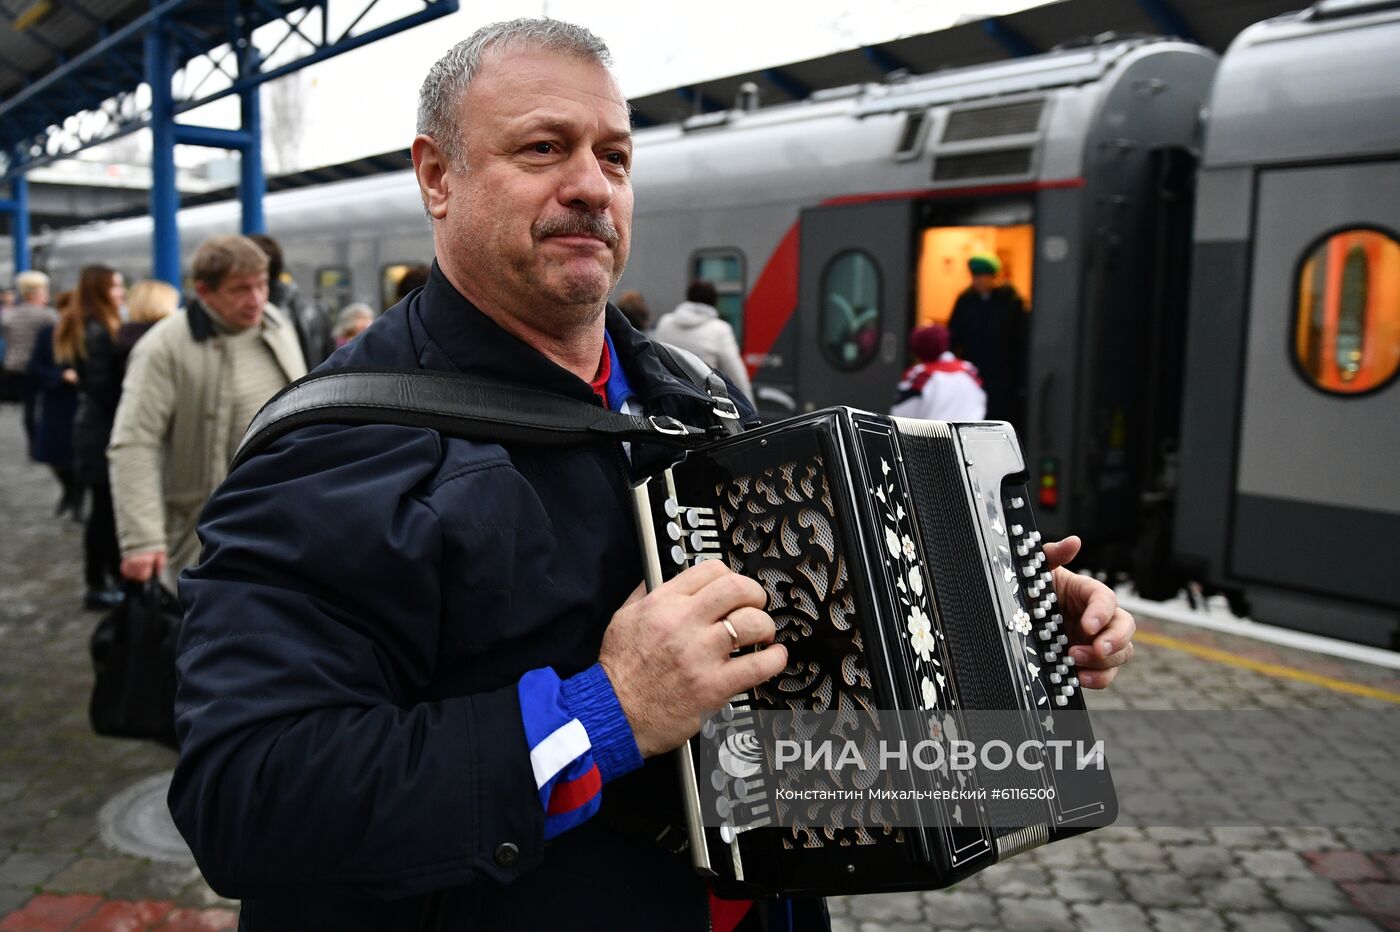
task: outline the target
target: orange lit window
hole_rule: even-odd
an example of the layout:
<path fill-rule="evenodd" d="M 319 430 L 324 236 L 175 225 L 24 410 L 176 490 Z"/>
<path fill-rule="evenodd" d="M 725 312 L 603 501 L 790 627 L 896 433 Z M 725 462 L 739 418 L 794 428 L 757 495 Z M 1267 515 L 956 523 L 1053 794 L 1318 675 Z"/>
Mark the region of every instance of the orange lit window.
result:
<path fill-rule="evenodd" d="M 1303 258 L 1297 281 L 1296 322 L 1293 357 L 1300 371 L 1313 385 L 1325 391 L 1343 394 L 1358 394 L 1372 391 L 1392 380 L 1400 366 L 1400 244 L 1391 234 L 1371 229 L 1349 229 L 1334 233 L 1317 242 Z"/>
<path fill-rule="evenodd" d="M 924 231 L 919 261 L 917 324 L 947 323 L 958 296 L 971 285 L 967 260 L 980 253 L 998 256 L 1002 264 L 1001 282 L 1011 285 L 1029 307 L 1032 297 L 1032 262 L 1034 247 L 1034 228 L 1029 223 L 1011 226 L 959 226 L 930 228 Z"/>

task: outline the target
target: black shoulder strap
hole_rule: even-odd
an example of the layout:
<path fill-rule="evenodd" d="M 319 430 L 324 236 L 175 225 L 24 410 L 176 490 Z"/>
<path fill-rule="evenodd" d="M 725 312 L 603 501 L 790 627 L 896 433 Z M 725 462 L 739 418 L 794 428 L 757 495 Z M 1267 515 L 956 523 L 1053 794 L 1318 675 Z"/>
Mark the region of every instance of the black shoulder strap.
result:
<path fill-rule="evenodd" d="M 558 445 L 600 440 L 652 442 L 690 450 L 716 438 L 716 431 L 689 426 L 671 417 L 629 415 L 520 385 L 466 375 L 418 370 L 362 370 L 341 369 L 309 374 L 281 391 L 255 415 L 233 459 L 230 471 L 289 431 L 313 424 L 392 424 L 430 428 L 448 435 L 487 441 Z"/>
<path fill-rule="evenodd" d="M 684 348 L 653 339 L 652 346 L 663 363 L 673 374 L 686 379 L 709 395 L 711 400 L 711 409 L 721 434 L 731 435 L 742 431 L 741 415 L 735 403 L 729 394 L 727 384 L 717 371 L 696 354 Z"/>

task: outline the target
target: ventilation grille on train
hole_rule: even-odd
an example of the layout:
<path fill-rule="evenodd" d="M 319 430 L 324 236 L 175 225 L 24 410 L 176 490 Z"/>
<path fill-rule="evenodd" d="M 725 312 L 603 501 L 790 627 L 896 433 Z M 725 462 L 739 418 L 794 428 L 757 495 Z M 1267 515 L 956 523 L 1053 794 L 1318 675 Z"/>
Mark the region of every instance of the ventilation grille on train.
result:
<path fill-rule="evenodd" d="M 960 110 L 950 114 L 942 138 L 945 143 L 997 137 L 1036 132 L 1045 103 L 1044 99 L 1035 99 L 995 106 Z"/>
<path fill-rule="evenodd" d="M 936 182 L 1002 176 L 1025 176 L 1031 172 L 1034 148 L 1029 146 L 966 153 L 938 155 L 934 163 L 932 180 Z"/>

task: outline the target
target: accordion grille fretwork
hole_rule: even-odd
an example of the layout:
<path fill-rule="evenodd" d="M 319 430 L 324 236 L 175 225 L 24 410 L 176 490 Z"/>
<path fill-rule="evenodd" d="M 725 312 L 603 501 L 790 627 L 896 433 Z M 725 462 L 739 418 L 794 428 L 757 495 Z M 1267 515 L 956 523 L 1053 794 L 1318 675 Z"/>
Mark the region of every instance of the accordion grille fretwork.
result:
<path fill-rule="evenodd" d="M 836 531 L 836 512 L 821 455 L 786 463 L 754 475 L 740 475 L 715 486 L 724 551 L 731 569 L 757 579 L 766 590 L 778 640 L 789 649 L 789 664 L 783 675 L 752 691 L 753 706 L 769 710 L 872 712 L 878 707 L 864 651 L 847 565 Z M 783 833 L 782 846 L 787 849 L 876 844 L 879 837 L 903 843 L 903 831 L 893 827 L 896 805 L 890 802 L 858 801 L 850 804 L 851 821 L 862 823 L 862 828 L 841 828 L 809 824 L 815 819 L 792 816 L 803 804 L 779 802 L 779 822 L 791 819 L 798 827 Z M 834 790 L 869 789 L 877 780 L 844 785 L 833 774 L 821 788 Z M 881 735 L 867 728 L 862 736 L 872 756 Z M 820 808 L 830 815 L 831 804 L 812 804 L 810 817 Z M 877 779 L 895 790 L 896 786 L 886 775 Z M 788 735 L 773 734 L 767 746 Z"/>

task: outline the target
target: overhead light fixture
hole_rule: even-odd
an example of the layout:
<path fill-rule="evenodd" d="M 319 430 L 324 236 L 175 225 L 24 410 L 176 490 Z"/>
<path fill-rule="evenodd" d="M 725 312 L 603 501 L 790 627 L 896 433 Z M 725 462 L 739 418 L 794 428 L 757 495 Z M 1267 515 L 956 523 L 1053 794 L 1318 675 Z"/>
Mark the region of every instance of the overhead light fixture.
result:
<path fill-rule="evenodd" d="M 17 31 L 23 31 L 35 26 L 48 16 L 53 10 L 52 0 L 36 0 L 33 4 L 14 18 L 13 25 Z"/>

